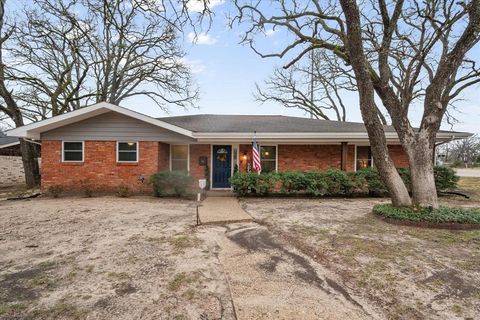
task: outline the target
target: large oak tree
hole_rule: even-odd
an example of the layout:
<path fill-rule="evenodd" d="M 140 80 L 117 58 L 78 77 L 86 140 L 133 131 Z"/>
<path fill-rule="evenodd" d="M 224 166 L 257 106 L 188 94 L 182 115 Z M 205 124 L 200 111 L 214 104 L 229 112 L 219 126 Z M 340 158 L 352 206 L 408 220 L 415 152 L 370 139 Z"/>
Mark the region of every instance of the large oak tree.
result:
<path fill-rule="evenodd" d="M 351 68 L 356 79 L 362 116 L 370 139 L 374 161 L 389 191 L 394 205 L 415 205 L 438 207 L 438 202 L 433 173 L 433 158 L 436 135 L 451 104 L 466 88 L 480 82 L 480 72 L 475 57 L 469 57 L 469 52 L 480 40 L 480 0 L 461 2 L 454 0 L 397 1 L 369 0 L 358 2 L 353 0 L 325 1 L 312 0 L 299 2 L 282 0 L 265 2 L 236 0 L 237 16 L 231 21 L 250 25 L 244 35 L 243 42 L 249 45 L 263 57 L 277 57 L 289 60 L 286 67 L 302 59 L 313 50 L 324 50 L 333 53 Z M 376 103 L 376 97 L 381 101 L 389 116 L 408 157 L 412 176 L 412 199 L 403 183 L 389 155 L 384 129 Z M 262 52 L 255 43 L 256 35 L 264 32 L 266 28 L 286 29 L 293 40 L 277 52 Z M 411 111 L 414 107 L 422 110 L 420 125 L 416 129 L 411 123 Z"/>
<path fill-rule="evenodd" d="M 28 4 L 22 12 L 10 12 L 11 23 L 7 25 L 5 21 L 5 0 L 0 1 L 0 95 L 3 101 L 0 105 L 0 119 L 9 119 L 17 128 L 31 121 L 36 121 L 77 109 L 95 102 L 105 101 L 119 105 L 129 98 L 143 96 L 151 99 L 163 110 L 172 106 L 189 107 L 197 97 L 197 91 L 192 82 L 190 69 L 183 59 L 184 53 L 178 40 L 184 26 L 196 27 L 202 24 L 203 18 L 209 16 L 208 2 L 200 1 L 205 10 L 190 12 L 187 0 L 136 0 L 132 1 L 114 0 L 39 0 Z M 21 146 L 27 185 L 31 187 L 39 183 L 39 172 L 33 145 L 22 139 Z"/>

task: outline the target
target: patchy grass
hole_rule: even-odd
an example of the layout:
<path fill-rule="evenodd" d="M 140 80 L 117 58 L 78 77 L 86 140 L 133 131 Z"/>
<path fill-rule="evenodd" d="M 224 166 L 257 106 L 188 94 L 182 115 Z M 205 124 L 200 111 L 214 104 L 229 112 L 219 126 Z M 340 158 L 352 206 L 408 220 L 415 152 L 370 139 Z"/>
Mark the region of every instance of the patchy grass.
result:
<path fill-rule="evenodd" d="M 175 291 L 179 290 L 182 286 L 190 284 L 196 281 L 198 279 L 194 277 L 185 273 L 186 272 L 182 272 L 175 275 L 175 276 L 168 284 L 168 289 L 171 291 Z"/>
<path fill-rule="evenodd" d="M 114 280 L 127 280 L 131 278 L 129 274 L 125 272 L 109 272 L 107 275 L 109 279 Z"/>
<path fill-rule="evenodd" d="M 16 313 L 20 311 L 22 311 L 28 308 L 28 305 L 24 303 L 13 303 L 15 304 L 10 304 L 0 305 L 0 316 L 7 315 L 12 315 L 12 316 Z"/>
<path fill-rule="evenodd" d="M 196 236 L 180 235 L 182 236 L 177 236 L 170 240 L 170 244 L 173 248 L 174 253 L 178 254 L 183 252 L 187 249 L 191 247 L 197 246 L 199 244 L 199 240 Z"/>
<path fill-rule="evenodd" d="M 462 190 L 466 191 L 471 197 L 472 200 L 476 201 L 480 201 L 480 177 L 461 177 L 458 183 L 458 187 Z"/>
<path fill-rule="evenodd" d="M 72 304 L 64 303 L 59 303 L 52 306 L 44 308 L 34 310 L 33 312 L 35 319 L 68 319 L 77 320 L 84 319 L 86 314 L 86 310 L 81 310 L 76 306 Z"/>

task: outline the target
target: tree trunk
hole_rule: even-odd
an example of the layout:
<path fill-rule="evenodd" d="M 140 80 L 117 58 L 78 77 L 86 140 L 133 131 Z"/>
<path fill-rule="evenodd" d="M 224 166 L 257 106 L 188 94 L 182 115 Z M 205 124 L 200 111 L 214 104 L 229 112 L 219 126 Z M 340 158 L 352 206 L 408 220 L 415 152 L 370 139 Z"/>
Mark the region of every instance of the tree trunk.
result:
<path fill-rule="evenodd" d="M 387 144 L 383 125 L 380 120 L 374 96 L 374 88 L 366 62 L 363 45 L 359 11 L 358 6 L 355 0 L 340 0 L 345 16 L 347 28 L 347 49 L 349 53 L 350 62 L 356 78 L 360 103 L 359 102 L 362 115 L 367 131 L 372 150 L 374 161 L 389 192 L 393 205 L 398 206 L 407 206 L 411 205 L 411 200 L 407 189 L 393 163 L 390 157 Z"/>
<path fill-rule="evenodd" d="M 425 140 L 421 139 L 417 139 L 412 147 L 408 149 L 411 178 L 412 199 L 415 206 L 438 208 L 438 200 L 434 174 L 434 167 L 432 159 L 433 155 L 433 147 Z"/>
<path fill-rule="evenodd" d="M 25 177 L 26 185 L 30 188 L 40 185 L 39 165 L 38 165 L 36 148 L 33 144 L 22 139 L 20 139 L 20 147 L 21 151 Z"/>

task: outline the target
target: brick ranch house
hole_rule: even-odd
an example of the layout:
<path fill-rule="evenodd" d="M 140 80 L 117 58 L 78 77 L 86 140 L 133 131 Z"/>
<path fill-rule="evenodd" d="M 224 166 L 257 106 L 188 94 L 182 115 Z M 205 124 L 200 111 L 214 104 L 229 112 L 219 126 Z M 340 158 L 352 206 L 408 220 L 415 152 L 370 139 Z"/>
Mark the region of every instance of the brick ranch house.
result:
<path fill-rule="evenodd" d="M 255 130 L 262 157 L 262 168 L 266 171 L 307 171 L 334 168 L 351 171 L 374 165 L 365 128 L 362 123 L 328 121 L 295 117 L 260 115 L 200 115 L 154 118 L 114 105 L 103 102 L 9 131 L 7 135 L 42 141 L 41 187 L 44 192 L 52 185 L 61 185 L 70 190 L 80 187 L 84 180 L 102 190 L 113 191 L 120 185 L 127 185 L 132 191 L 145 192 L 152 190 L 147 181 L 149 176 L 155 172 L 167 170 L 186 170 L 196 180 L 209 175 L 210 189 L 230 189 L 229 179 L 237 167 L 241 173 L 249 170 L 251 163 L 251 142 Z M 397 167 L 409 167 L 408 160 L 392 127 L 386 126 L 386 134 L 392 159 Z M 465 133 L 442 131 L 437 134 L 437 142 L 469 136 Z"/>

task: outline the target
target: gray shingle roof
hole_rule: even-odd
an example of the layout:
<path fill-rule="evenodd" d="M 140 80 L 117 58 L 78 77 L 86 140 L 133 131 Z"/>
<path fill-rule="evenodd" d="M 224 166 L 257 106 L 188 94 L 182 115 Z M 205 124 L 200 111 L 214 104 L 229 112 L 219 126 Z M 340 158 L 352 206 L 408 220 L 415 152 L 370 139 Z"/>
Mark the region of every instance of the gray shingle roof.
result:
<path fill-rule="evenodd" d="M 17 142 L 19 139 L 15 137 L 11 137 L 7 136 L 2 132 L 0 130 L 0 147 L 4 145 L 6 145 L 12 143 Z"/>
<path fill-rule="evenodd" d="M 318 132 L 349 132 L 353 133 L 366 131 L 364 124 L 355 122 L 343 122 L 296 117 L 276 115 L 225 115 L 202 114 L 198 115 L 178 116 L 157 118 L 160 120 L 194 132 L 251 132 L 255 131 L 260 132 L 284 132 L 288 133 L 301 132 L 313 133 Z M 393 126 L 385 126 L 386 132 L 395 132 Z"/>

